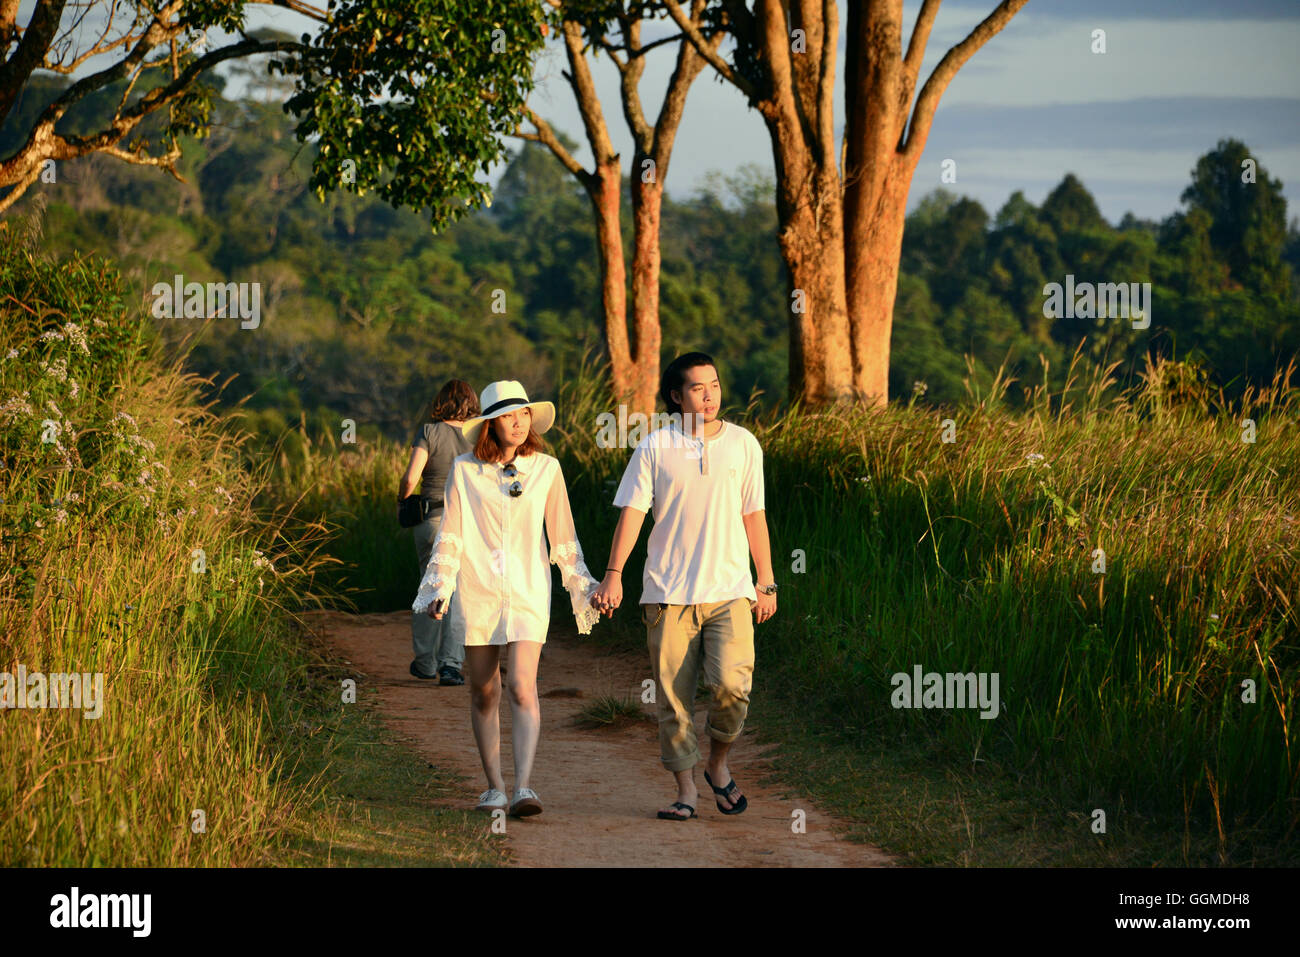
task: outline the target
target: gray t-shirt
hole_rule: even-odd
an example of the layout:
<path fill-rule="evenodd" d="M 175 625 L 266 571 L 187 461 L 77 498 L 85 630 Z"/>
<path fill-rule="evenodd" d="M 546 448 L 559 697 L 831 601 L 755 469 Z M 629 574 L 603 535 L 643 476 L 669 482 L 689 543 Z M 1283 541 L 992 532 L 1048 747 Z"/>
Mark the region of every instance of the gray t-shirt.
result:
<path fill-rule="evenodd" d="M 426 422 L 421 425 L 415 436 L 411 448 L 423 448 L 429 455 L 423 470 L 420 495 L 441 502 L 447 477 L 454 459 L 459 455 L 472 451 L 472 446 L 457 427 L 443 422 Z M 436 512 L 441 513 L 441 507 Z"/>

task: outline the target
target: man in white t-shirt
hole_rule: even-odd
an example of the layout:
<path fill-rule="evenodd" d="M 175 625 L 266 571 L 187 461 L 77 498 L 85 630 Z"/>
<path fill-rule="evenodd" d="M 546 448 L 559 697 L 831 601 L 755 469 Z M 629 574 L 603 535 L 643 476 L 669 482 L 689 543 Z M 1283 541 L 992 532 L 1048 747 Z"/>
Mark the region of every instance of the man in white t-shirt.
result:
<path fill-rule="evenodd" d="M 754 659 L 753 616 L 761 623 L 776 613 L 776 598 L 765 513 L 761 447 L 750 431 L 717 418 L 722 392 L 713 359 L 702 353 L 690 353 L 674 360 L 664 371 L 659 392 L 674 420 L 637 444 L 613 502 L 623 509 L 615 532 L 605 578 L 591 601 L 610 616 L 622 601 L 621 569 L 637 540 L 645 513 L 653 508 L 654 525 L 649 537 L 640 604 L 657 691 L 661 759 L 677 781 L 677 801 L 657 814 L 662 819 L 685 820 L 696 816 L 697 790 L 692 771 L 701 758 L 692 716 L 700 665 L 710 692 L 706 732 L 712 740 L 704 777 L 722 814 L 740 814 L 748 805 L 727 767 L 727 753 L 742 731 L 747 712 Z M 750 577 L 749 555 L 757 572 L 758 589 Z"/>

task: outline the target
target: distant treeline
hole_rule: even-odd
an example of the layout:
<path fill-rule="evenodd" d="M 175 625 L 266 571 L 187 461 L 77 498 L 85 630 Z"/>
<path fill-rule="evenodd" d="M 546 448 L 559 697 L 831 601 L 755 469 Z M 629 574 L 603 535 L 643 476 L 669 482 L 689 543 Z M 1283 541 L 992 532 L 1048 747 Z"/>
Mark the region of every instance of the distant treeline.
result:
<path fill-rule="evenodd" d="M 599 362 L 603 344 L 594 226 L 587 198 L 547 152 L 525 143 L 502 176 L 491 208 L 434 237 L 420 217 L 367 198 L 332 194 L 322 204 L 306 186 L 312 147 L 298 144 L 277 104 L 215 98 L 213 135 L 187 144 L 180 170 L 187 182 L 101 156 L 70 163 L 24 198 L 15 215 L 45 202 L 45 243 L 58 256 L 92 250 L 115 258 L 143 297 L 156 282 L 260 281 L 262 320 L 256 329 L 241 329 L 238 319 L 212 320 L 191 354 L 190 367 L 223 381 L 236 374 L 222 401 L 246 396 L 257 427 L 274 430 L 305 415 L 322 424 L 352 417 L 362 429 L 406 434 L 444 379 L 460 376 L 478 387 L 495 378 L 519 378 L 537 394 L 550 394 L 587 356 Z M 1300 232 L 1287 226 L 1281 187 L 1239 142 L 1223 141 L 1200 159 L 1183 198 L 1184 208 L 1158 223 L 1127 216 L 1112 227 L 1078 178 L 1068 174 L 1038 208 L 1017 191 L 993 217 L 974 200 L 939 189 L 923 199 L 907 221 L 892 344 L 891 397 L 948 403 L 966 394 L 965 378 L 985 387 L 1001 365 L 1024 387 L 1047 380 L 1058 389 L 1080 341 L 1085 362 L 1120 361 L 1120 377 L 1134 375 L 1147 351 L 1192 360 L 1229 393 L 1270 380 L 1275 367 L 1300 351 Z M 764 407 L 785 401 L 790 298 L 777 246 L 771 183 L 754 167 L 719 177 L 691 198 L 664 201 L 661 318 L 665 356 L 697 348 L 718 356 L 730 402 L 743 406 L 757 388 Z M 1044 289 L 1121 283 L 1150 294 L 1149 326 L 1072 308 L 1050 319 Z M 15 132 L 55 88 L 32 83 L 0 139 L 0 156 L 13 150 Z M 198 320 L 160 320 L 172 341 L 198 330 Z"/>

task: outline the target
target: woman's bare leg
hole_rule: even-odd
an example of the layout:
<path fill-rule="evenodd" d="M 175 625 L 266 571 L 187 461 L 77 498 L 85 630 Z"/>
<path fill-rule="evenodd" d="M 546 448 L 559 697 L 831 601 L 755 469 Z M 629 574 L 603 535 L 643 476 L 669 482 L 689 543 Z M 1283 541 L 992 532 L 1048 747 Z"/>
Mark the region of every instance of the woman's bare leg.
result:
<path fill-rule="evenodd" d="M 530 641 L 511 642 L 508 681 L 512 719 L 512 746 L 514 758 L 516 790 L 529 787 L 531 773 L 540 733 L 540 710 L 536 682 L 539 660 L 543 643 Z"/>
<path fill-rule="evenodd" d="M 499 668 L 499 646 L 470 646 L 465 649 L 465 675 L 470 685 L 472 727 L 489 787 L 507 793 L 500 763 L 500 725 L 499 706 L 502 692 Z"/>

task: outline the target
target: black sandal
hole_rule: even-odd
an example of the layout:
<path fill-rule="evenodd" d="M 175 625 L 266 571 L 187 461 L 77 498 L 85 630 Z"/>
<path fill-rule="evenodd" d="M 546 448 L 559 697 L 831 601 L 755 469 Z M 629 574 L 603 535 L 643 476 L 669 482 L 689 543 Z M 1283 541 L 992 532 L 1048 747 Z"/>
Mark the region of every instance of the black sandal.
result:
<path fill-rule="evenodd" d="M 739 790 L 733 778 L 726 787 L 720 788 L 714 785 L 706 769 L 704 773 L 704 778 L 715 794 L 724 797 L 734 805 L 730 809 L 724 808 L 720 802 L 716 802 L 719 811 L 725 815 L 732 815 L 742 813 L 747 807 L 747 798 L 743 795 L 739 795 L 738 799 L 733 799 L 730 792 Z"/>
<path fill-rule="evenodd" d="M 691 806 L 678 801 L 669 806 L 674 809 L 683 810 L 690 812 L 685 816 L 669 811 L 659 811 L 657 815 L 658 819 L 681 821 L 688 820 L 697 816 L 694 808 Z"/>

